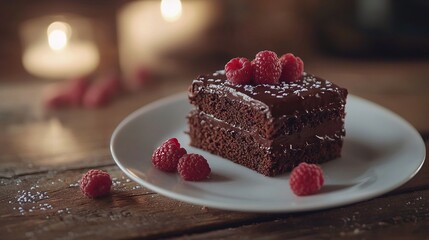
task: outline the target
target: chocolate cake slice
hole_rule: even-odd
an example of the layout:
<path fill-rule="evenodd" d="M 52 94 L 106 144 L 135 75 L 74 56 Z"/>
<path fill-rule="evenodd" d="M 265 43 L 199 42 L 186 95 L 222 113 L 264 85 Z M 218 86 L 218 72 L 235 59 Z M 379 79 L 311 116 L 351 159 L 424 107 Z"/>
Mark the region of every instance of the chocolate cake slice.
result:
<path fill-rule="evenodd" d="M 188 114 L 189 132 L 191 145 L 205 150 L 247 167 L 267 176 L 274 176 L 290 170 L 301 162 L 320 163 L 336 158 L 340 156 L 345 132 L 344 128 L 345 106 L 347 94 L 347 90 L 321 78 L 305 73 L 300 80 L 290 83 L 250 85 L 236 85 L 227 81 L 224 71 L 219 71 L 212 74 L 201 76 L 194 80 L 189 88 L 189 101 L 196 107 Z"/>

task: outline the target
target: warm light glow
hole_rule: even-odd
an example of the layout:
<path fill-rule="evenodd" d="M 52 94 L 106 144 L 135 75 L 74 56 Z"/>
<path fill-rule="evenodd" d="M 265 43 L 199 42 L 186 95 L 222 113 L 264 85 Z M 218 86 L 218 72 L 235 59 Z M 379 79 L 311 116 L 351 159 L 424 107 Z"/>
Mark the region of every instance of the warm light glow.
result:
<path fill-rule="evenodd" d="M 54 22 L 49 25 L 49 26 L 47 30 L 48 40 L 49 45 L 51 49 L 56 50 L 61 50 L 65 48 L 67 46 L 68 40 L 71 34 L 71 29 L 70 25 L 64 22 Z"/>
<path fill-rule="evenodd" d="M 26 70 L 30 73 L 41 78 L 52 79 L 66 79 L 78 76 L 83 76 L 92 72 L 97 68 L 99 61 L 99 53 L 97 47 L 93 42 L 86 41 L 69 43 L 66 47 L 61 50 L 53 50 L 47 45 L 49 44 L 41 45 L 41 44 L 28 47 L 23 55 L 23 64 Z"/>
<path fill-rule="evenodd" d="M 162 17 L 167 21 L 172 22 L 176 21 L 181 17 L 182 13 L 182 5 L 181 0 L 161 0 L 161 4 L 160 6 Z"/>

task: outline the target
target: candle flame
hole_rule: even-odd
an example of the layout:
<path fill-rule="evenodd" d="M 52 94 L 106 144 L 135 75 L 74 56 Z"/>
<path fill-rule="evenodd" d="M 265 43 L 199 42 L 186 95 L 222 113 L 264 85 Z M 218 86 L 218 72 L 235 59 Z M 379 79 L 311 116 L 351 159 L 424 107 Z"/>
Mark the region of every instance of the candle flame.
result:
<path fill-rule="evenodd" d="M 60 50 L 64 49 L 67 45 L 68 44 L 68 40 L 71 34 L 71 29 L 70 25 L 64 22 L 58 22 L 58 21 L 50 24 L 47 30 L 48 39 L 48 43 L 51 49 L 56 50 Z"/>
<path fill-rule="evenodd" d="M 162 16 L 166 21 L 171 22 L 177 21 L 181 16 L 182 14 L 182 5 L 181 0 L 161 0 L 161 2 L 160 7 Z"/>

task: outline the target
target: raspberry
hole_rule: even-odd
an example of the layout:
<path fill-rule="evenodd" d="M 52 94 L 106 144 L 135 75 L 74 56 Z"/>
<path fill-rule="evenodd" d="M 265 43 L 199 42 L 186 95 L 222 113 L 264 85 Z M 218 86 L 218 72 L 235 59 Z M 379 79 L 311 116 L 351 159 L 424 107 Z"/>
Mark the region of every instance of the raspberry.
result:
<path fill-rule="evenodd" d="M 256 54 L 255 58 L 253 61 L 254 69 L 253 67 L 254 77 L 254 84 L 278 84 L 281 72 L 281 66 L 276 53 L 265 50 L 267 51 L 262 51 Z"/>
<path fill-rule="evenodd" d="M 108 195 L 110 192 L 110 190 L 112 183 L 110 176 L 108 173 L 101 170 L 97 170 L 94 169 L 90 170 L 85 174 L 84 174 L 80 182 L 80 188 L 84 195 L 91 198 L 96 198 Z"/>
<path fill-rule="evenodd" d="M 178 165 L 178 171 L 181 176 L 184 180 L 191 181 L 199 181 L 207 178 L 210 174 L 211 170 L 207 161 L 204 157 L 198 154 L 186 154 L 181 158 L 180 159 Z"/>
<path fill-rule="evenodd" d="M 232 58 L 225 66 L 225 70 L 227 78 L 229 81 L 235 84 L 247 84 L 251 82 L 251 80 L 253 72 L 252 67 L 250 61 L 246 58 Z"/>
<path fill-rule="evenodd" d="M 152 162 L 154 166 L 160 170 L 168 172 L 172 172 L 176 171 L 178 162 L 181 157 L 185 154 L 187 153 L 185 149 L 180 147 L 180 144 L 176 138 L 170 138 L 155 150 L 152 156 Z"/>
<path fill-rule="evenodd" d="M 282 56 L 279 61 L 280 61 L 282 72 L 280 77 L 280 81 L 287 82 L 292 82 L 298 80 L 299 80 L 303 73 L 304 69 L 304 64 L 300 57 L 296 57 L 291 53 L 287 53 Z"/>
<path fill-rule="evenodd" d="M 303 162 L 293 169 L 290 175 L 289 183 L 292 190 L 296 195 L 301 196 L 309 195 L 315 193 L 320 190 L 324 182 L 323 172 L 319 165 L 313 164 L 308 164 Z"/>
<path fill-rule="evenodd" d="M 86 92 L 90 83 L 90 81 L 89 77 L 85 76 L 81 77 L 70 80 L 70 83 L 66 86 L 66 90 L 65 93 L 68 98 L 70 104 L 74 106 L 78 106 L 82 103 L 82 99 Z"/>
<path fill-rule="evenodd" d="M 87 77 L 80 77 L 71 80 L 67 82 L 57 85 L 52 88 L 50 88 L 44 93 L 45 95 L 44 103 L 46 108 L 55 109 L 59 109 L 63 107 L 79 106 L 81 103 L 84 95 L 87 90 L 89 83 L 90 79 Z"/>
<path fill-rule="evenodd" d="M 82 102 L 85 107 L 91 108 L 95 108 L 103 106 L 107 104 L 122 90 L 121 81 L 120 77 L 113 75 L 108 76 L 104 76 L 90 86 L 83 97 Z"/>

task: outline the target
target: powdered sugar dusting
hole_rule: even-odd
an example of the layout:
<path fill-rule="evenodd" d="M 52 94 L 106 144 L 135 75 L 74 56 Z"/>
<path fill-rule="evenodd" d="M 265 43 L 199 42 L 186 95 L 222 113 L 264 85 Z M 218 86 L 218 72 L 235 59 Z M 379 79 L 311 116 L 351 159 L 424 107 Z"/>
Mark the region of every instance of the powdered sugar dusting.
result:
<path fill-rule="evenodd" d="M 72 214 L 72 209 L 68 206 L 64 206 L 65 201 L 58 201 L 59 199 L 50 196 L 50 189 L 54 186 L 61 185 L 61 186 L 69 189 L 76 188 L 76 193 L 80 194 L 80 180 L 75 180 L 74 182 L 70 182 L 62 178 L 56 179 L 49 179 L 49 181 L 45 181 L 44 179 L 40 179 L 34 182 L 29 186 L 20 179 L 15 180 L 16 186 L 23 186 L 23 188 L 11 194 L 11 198 L 6 201 L 10 206 L 10 209 L 20 215 L 35 215 L 33 214 L 41 215 L 47 219 L 49 219 L 57 215 Z M 113 188 L 114 191 L 126 191 L 142 189 L 142 186 L 134 182 L 130 179 L 124 176 L 121 176 L 116 178 L 112 178 Z M 82 199 L 86 199 L 83 194 L 82 195 Z"/>
<path fill-rule="evenodd" d="M 225 70 L 219 70 L 214 73 L 213 72 L 213 76 L 225 75 Z"/>
<path fill-rule="evenodd" d="M 284 82 L 277 84 L 244 85 L 233 84 L 226 80 L 225 73 L 222 69 L 210 75 L 207 76 L 206 81 L 209 83 L 216 83 L 216 85 L 211 85 L 210 88 L 216 89 L 228 87 L 242 92 L 249 96 L 256 96 L 262 94 L 277 99 L 281 99 L 290 96 L 297 96 L 303 99 L 310 97 L 321 98 L 321 96 L 327 92 L 338 92 L 339 90 L 332 82 L 320 79 L 310 74 L 304 73 L 302 79 L 298 81 L 288 83 Z M 200 80 L 204 80 L 203 76 Z"/>
<path fill-rule="evenodd" d="M 141 189 L 142 187 L 141 185 L 135 184 L 134 184 L 130 186 L 130 183 L 132 183 L 132 180 L 124 176 L 122 176 L 118 178 L 117 177 L 113 177 L 112 180 L 113 189 L 116 191 L 125 191 Z"/>
<path fill-rule="evenodd" d="M 44 211 L 49 210 L 54 208 L 50 203 L 43 203 L 44 200 L 49 199 L 48 193 L 39 189 L 41 187 L 38 185 L 34 185 L 30 187 L 30 190 L 18 190 L 13 201 L 11 200 L 7 203 L 14 205 L 13 210 L 18 211 L 20 215 L 24 215 L 27 213 L 32 213 L 38 211 Z"/>

